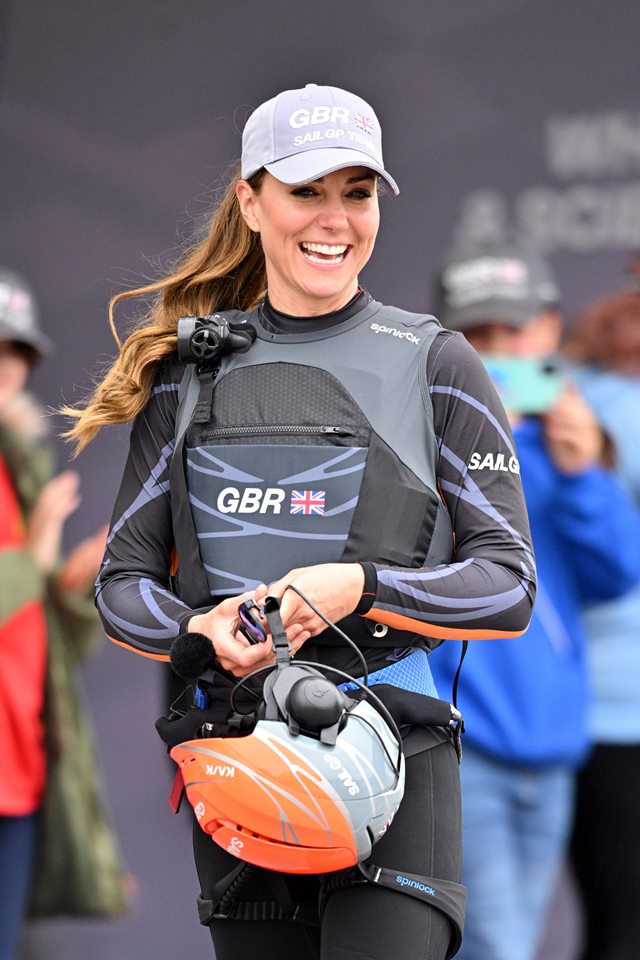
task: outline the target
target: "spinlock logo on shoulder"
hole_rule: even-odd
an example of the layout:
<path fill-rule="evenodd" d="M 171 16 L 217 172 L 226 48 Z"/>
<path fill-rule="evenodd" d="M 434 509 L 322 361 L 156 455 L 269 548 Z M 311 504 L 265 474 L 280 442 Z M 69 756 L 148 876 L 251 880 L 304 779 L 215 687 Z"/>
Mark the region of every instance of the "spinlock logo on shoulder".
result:
<path fill-rule="evenodd" d="M 416 345 L 420 343 L 420 338 L 417 337 L 409 331 L 401 331 L 396 328 L 376 323 L 372 323 L 369 328 L 377 334 L 382 333 L 391 335 L 395 338 L 405 340 Z"/>
<path fill-rule="evenodd" d="M 435 897 L 436 895 L 434 888 L 430 886 L 421 883 L 415 880 L 404 877 L 401 875 L 397 875 L 395 879 L 399 885 L 411 887 L 420 891 L 426 893 L 430 896 Z"/>
<path fill-rule="evenodd" d="M 510 456 L 507 461 L 506 454 L 489 452 L 483 455 L 476 450 L 472 455 L 468 465 L 468 470 L 485 470 L 501 472 L 510 472 L 516 474 L 520 474 L 520 467 L 518 459 L 514 456 Z"/>
<path fill-rule="evenodd" d="M 294 515 L 316 516 L 325 514 L 325 490 L 293 490 L 289 494 L 277 487 L 260 488 L 247 486 L 241 491 L 235 487 L 225 487 L 219 494 L 217 500 L 217 509 L 223 514 L 249 514 L 256 513 L 265 514 L 270 513 L 277 515 L 281 513 L 285 501 L 289 496 L 289 514 Z"/>

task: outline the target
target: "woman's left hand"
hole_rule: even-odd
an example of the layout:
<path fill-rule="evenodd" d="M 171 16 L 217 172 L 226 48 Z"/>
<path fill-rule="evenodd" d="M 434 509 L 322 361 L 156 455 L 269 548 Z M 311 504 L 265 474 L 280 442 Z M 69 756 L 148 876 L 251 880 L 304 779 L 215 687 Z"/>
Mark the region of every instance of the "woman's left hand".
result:
<path fill-rule="evenodd" d="M 299 588 L 328 619 L 335 623 L 354 611 L 361 599 L 364 586 L 364 571 L 360 563 L 327 563 L 292 570 L 279 580 L 256 592 L 256 602 L 261 603 L 267 595 L 282 598 L 280 612 L 285 628 L 294 623 L 300 625 L 303 631 L 304 640 L 297 638 L 291 644 L 292 653 L 296 652 L 309 636 L 315 636 L 327 629 L 327 625 L 294 590 L 287 589 L 291 583 Z"/>

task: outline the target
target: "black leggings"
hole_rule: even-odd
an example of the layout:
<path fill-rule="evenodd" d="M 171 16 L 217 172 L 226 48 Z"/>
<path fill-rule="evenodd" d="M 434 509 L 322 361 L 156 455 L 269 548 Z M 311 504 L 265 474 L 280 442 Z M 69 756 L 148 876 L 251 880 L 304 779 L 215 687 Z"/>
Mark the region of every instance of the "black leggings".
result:
<path fill-rule="evenodd" d="M 402 893 L 369 884 L 363 884 L 336 891 L 329 896 L 320 927 L 295 922 L 215 920 L 210 925 L 217 960 L 331 960 L 444 960 L 451 937 L 451 926 L 446 916 L 429 904 Z M 374 846 L 371 857 L 374 864 L 403 872 L 460 882 L 461 865 L 459 768 L 451 743 L 445 742 L 407 759 L 405 795 L 394 820 L 386 835 Z M 237 865 L 238 861 L 219 847 L 195 824 L 194 849 L 203 898 L 210 899 L 212 885 Z M 318 898 L 319 884 L 317 877 L 286 876 L 293 899 L 307 902 Z M 242 895 L 249 900 L 272 900 L 273 895 L 262 878 L 248 881 Z"/>
<path fill-rule="evenodd" d="M 640 955 L 640 911 L 638 907 L 640 896 L 640 745 L 598 745 L 578 776 L 574 827 L 572 841 L 572 860 L 585 912 L 585 945 L 581 960 L 637 960 Z"/>

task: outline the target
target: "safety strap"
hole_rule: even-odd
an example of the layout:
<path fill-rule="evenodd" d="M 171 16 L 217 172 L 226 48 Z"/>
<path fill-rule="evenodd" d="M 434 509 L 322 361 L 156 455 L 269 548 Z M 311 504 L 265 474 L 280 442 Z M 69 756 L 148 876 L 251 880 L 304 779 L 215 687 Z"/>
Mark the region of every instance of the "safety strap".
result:
<path fill-rule="evenodd" d="M 211 900 L 198 896 L 198 911 L 200 924 L 209 925 L 213 920 L 228 919 L 248 921 L 270 921 L 274 920 L 298 922 L 315 925 L 320 924 L 316 901 L 302 904 L 294 902 L 290 895 L 284 876 L 272 871 L 260 871 L 262 879 L 266 879 L 274 895 L 272 900 L 238 900 L 237 894 L 256 871 L 256 867 L 243 861 L 213 886 Z"/>
<path fill-rule="evenodd" d="M 251 875 L 255 873 L 255 866 L 243 861 L 238 864 L 227 874 L 214 884 L 211 890 L 212 898 L 206 899 L 198 896 L 198 911 L 201 924 L 205 925 L 215 918 L 224 919 L 230 918 L 236 901 L 234 896 L 245 884 Z"/>
<path fill-rule="evenodd" d="M 445 915 L 451 923 L 453 931 L 446 958 L 454 957 L 462 943 L 466 898 L 466 888 L 462 885 L 451 881 L 416 875 L 386 868 L 378 867 L 370 863 L 356 865 L 365 881 L 412 896 L 430 905 Z"/>
<path fill-rule="evenodd" d="M 448 960 L 456 954 L 462 942 L 466 896 L 466 888 L 456 882 L 421 876 L 380 867 L 370 863 L 358 864 L 355 868 L 325 875 L 321 878 L 322 888 L 320 903 L 296 903 L 292 899 L 284 876 L 274 871 L 265 871 L 243 861 L 214 885 L 210 900 L 198 896 L 198 911 L 201 924 L 208 925 L 214 920 L 228 919 L 248 921 L 265 921 L 276 920 L 318 925 L 328 898 L 334 892 L 364 883 L 372 883 L 421 900 L 444 914 L 451 923 L 452 933 L 446 956 Z M 269 900 L 239 900 L 236 895 L 254 875 L 257 868 L 260 872 L 260 880 L 266 880 L 275 896 Z"/>
<path fill-rule="evenodd" d="M 188 364 L 179 386 L 175 433 L 175 444 L 171 462 L 169 475 L 172 498 L 172 518 L 179 563 L 178 575 L 172 577 L 174 591 L 182 600 L 195 609 L 201 607 L 210 594 L 206 574 L 198 550 L 188 495 L 184 463 L 184 445 L 187 431 L 197 406 L 200 393 L 200 382 L 194 365 Z M 190 570 L 188 578 L 181 578 L 181 568 Z M 186 531 L 192 531 L 192 536 L 186 536 Z M 181 579 L 187 582 L 181 583 Z"/>
<path fill-rule="evenodd" d="M 457 701 L 458 687 L 460 675 L 464 659 L 466 655 L 468 647 L 468 640 L 463 640 L 462 643 L 461 653 L 459 662 L 454 679 L 452 687 L 452 700 L 453 706 L 457 709 L 458 706 Z"/>
<path fill-rule="evenodd" d="M 279 670 L 289 666 L 291 661 L 290 650 L 290 646 L 280 614 L 280 602 L 279 598 L 267 596 L 265 600 L 264 605 L 264 609 L 272 639 L 273 648 L 276 656 L 276 669 Z"/>
<path fill-rule="evenodd" d="M 211 421 L 212 411 L 214 381 L 220 367 L 214 367 L 216 368 L 203 370 L 198 369 L 197 374 L 200 387 L 197 402 L 193 415 L 193 422 L 200 424 L 207 424 Z"/>
<path fill-rule="evenodd" d="M 182 769 L 178 767 L 168 799 L 171 808 L 174 815 L 178 813 L 181 807 L 182 801 L 186 792 L 182 773 Z"/>
<path fill-rule="evenodd" d="M 176 413 L 175 430 L 175 437 L 176 445 L 183 437 L 191 422 L 198 400 L 200 392 L 200 385 L 195 364 L 187 364 L 179 386 L 178 395 L 178 405 Z"/>

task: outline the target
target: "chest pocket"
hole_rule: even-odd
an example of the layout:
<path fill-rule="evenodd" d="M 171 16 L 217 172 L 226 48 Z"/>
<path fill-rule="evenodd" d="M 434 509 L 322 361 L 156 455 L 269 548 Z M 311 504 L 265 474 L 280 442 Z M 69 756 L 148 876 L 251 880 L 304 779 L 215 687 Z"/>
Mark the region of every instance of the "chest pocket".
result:
<path fill-rule="evenodd" d="M 172 514 L 180 570 L 174 584 L 180 597 L 192 607 L 206 606 L 213 597 L 232 595 L 278 578 L 292 568 L 323 562 L 369 560 L 410 567 L 449 561 L 451 554 L 451 524 L 436 491 L 413 473 L 371 427 L 368 418 L 342 383 L 325 369 L 299 364 L 277 362 L 234 366 L 216 383 L 208 422 L 178 425 L 176 450 L 171 467 Z M 372 403 L 394 403 L 395 397 L 374 396 Z"/>
<path fill-rule="evenodd" d="M 298 566 L 341 560 L 345 550 L 366 467 L 371 430 L 365 416 L 340 383 L 326 371 L 285 362 L 237 368 L 229 372 L 214 389 L 211 423 L 190 425 L 183 458 L 194 531 L 212 597 L 226 596 L 271 581 Z"/>

